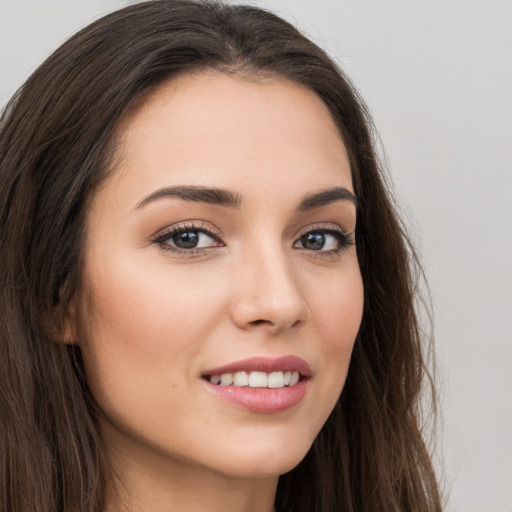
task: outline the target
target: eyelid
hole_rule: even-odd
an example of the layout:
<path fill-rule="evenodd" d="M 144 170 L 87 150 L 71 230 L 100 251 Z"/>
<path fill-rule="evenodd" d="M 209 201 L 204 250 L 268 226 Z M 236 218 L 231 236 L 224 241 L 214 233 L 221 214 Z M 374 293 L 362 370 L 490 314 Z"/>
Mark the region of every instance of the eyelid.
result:
<path fill-rule="evenodd" d="M 338 224 L 332 223 L 315 223 L 306 226 L 300 230 L 296 238 L 297 241 L 304 235 L 311 232 L 320 231 L 333 232 L 352 237 L 354 233 L 349 231 L 348 231 Z"/>
<path fill-rule="evenodd" d="M 152 241 L 178 230 L 185 230 L 187 229 L 200 231 L 213 236 L 220 238 L 220 231 L 216 227 L 209 223 L 202 220 L 192 219 L 188 220 L 185 220 L 171 224 L 163 228 L 160 228 L 148 237 Z"/>
<path fill-rule="evenodd" d="M 296 248 L 303 250 L 312 256 L 319 258 L 340 255 L 342 252 L 355 244 L 355 233 L 346 231 L 344 228 L 337 224 L 329 223 L 322 223 L 320 224 L 312 224 L 305 227 L 300 231 L 293 244 L 295 246 L 301 239 L 305 235 L 309 233 L 322 232 L 333 235 L 338 235 L 340 238 L 338 248 L 331 250 L 313 250 L 302 247 Z"/>
<path fill-rule="evenodd" d="M 178 255 L 186 255 L 191 257 L 199 255 L 205 254 L 211 249 L 217 247 L 225 247 L 226 245 L 221 237 L 219 230 L 210 224 L 203 221 L 186 220 L 166 227 L 160 230 L 151 236 L 151 242 L 156 245 L 162 250 L 169 251 Z M 349 247 L 355 245 L 354 232 L 348 232 L 338 224 L 325 222 L 312 224 L 306 226 L 300 230 L 293 243 L 294 248 L 303 250 L 317 257 L 325 257 L 338 255 Z M 205 234 L 217 243 L 204 247 L 197 247 L 184 249 L 169 243 L 169 239 L 175 235 L 187 231 L 194 231 Z M 315 232 L 322 232 L 333 236 L 337 236 L 338 248 L 324 250 L 322 249 L 316 250 L 305 247 L 296 247 L 303 236 Z"/>
<path fill-rule="evenodd" d="M 225 246 L 219 231 L 211 225 L 201 221 L 182 221 L 160 230 L 155 234 L 151 236 L 151 243 L 158 245 L 162 249 L 180 255 L 185 255 L 192 256 L 205 253 L 209 248 Z M 183 249 L 172 245 L 166 242 L 175 234 L 188 231 L 196 231 L 204 234 L 216 241 L 219 244 L 206 247 Z"/>

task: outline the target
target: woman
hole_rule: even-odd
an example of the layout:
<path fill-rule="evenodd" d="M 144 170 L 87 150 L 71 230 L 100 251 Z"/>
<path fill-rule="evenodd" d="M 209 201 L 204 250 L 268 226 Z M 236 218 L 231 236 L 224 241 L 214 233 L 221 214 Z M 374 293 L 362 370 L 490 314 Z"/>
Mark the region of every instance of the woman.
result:
<path fill-rule="evenodd" d="M 35 72 L 4 111 L 0 133 L 1 305 L 1 511 L 239 510 L 244 511 L 441 511 L 435 476 L 421 434 L 417 399 L 426 371 L 414 306 L 415 260 L 386 188 L 374 151 L 367 112 L 346 78 L 325 54 L 282 19 L 253 7 L 175 0 L 140 3 L 109 15 L 73 36 Z"/>

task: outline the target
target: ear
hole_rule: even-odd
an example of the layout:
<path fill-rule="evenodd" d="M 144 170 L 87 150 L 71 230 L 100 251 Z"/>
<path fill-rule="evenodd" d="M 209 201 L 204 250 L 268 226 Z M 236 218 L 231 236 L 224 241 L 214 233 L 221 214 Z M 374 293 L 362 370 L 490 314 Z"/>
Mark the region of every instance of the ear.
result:
<path fill-rule="evenodd" d="M 75 302 L 73 298 L 67 306 L 59 305 L 45 315 L 43 319 L 43 327 L 48 337 L 53 341 L 67 345 L 71 345 L 78 344 L 78 331 L 77 327 Z"/>
<path fill-rule="evenodd" d="M 76 329 L 73 322 L 67 317 L 62 323 L 60 336 L 58 342 L 69 345 L 76 344 L 78 339 L 76 332 Z"/>

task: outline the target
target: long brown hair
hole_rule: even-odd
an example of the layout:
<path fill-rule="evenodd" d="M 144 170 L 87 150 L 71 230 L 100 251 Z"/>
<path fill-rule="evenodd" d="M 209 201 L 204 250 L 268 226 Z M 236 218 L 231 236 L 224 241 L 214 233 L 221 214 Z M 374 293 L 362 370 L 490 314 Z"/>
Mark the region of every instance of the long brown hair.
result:
<path fill-rule="evenodd" d="M 376 154 L 368 112 L 347 78 L 325 53 L 284 20 L 259 8 L 205 1 L 161 0 L 132 5 L 92 23 L 56 50 L 32 75 L 4 109 L 0 129 L 0 512 L 101 512 L 110 475 L 98 429 L 96 407 L 85 382 L 79 348 L 54 342 L 70 302 L 80 287 L 84 222 L 89 197 L 112 169 L 112 139 L 123 115 L 155 87 L 182 72 L 210 69 L 252 77 L 266 75 L 294 81 L 309 87 L 325 102 L 339 128 L 349 155 L 355 192 L 358 201 L 356 243 L 365 292 L 363 317 L 344 390 L 335 408 L 304 460 L 295 469 L 280 477 L 276 499 L 277 512 L 441 511 L 441 504 L 436 480 L 423 437 L 419 413 L 419 393 L 425 380 L 432 391 L 415 305 L 418 271 L 417 260 L 398 217 Z"/>

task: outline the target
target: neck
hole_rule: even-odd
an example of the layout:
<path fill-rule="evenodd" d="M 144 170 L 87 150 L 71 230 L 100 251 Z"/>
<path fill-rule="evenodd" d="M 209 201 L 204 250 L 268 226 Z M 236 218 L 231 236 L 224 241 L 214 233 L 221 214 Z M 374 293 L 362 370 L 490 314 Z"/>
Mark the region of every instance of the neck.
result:
<path fill-rule="evenodd" d="M 179 461 L 165 457 L 160 454 L 140 450 L 135 442 L 128 450 L 126 445 L 121 449 L 114 449 L 109 455 L 112 472 L 114 476 L 107 498 L 106 512 L 203 512 L 207 510 L 211 512 L 273 512 L 278 477 L 273 475 L 268 477 L 240 478 L 233 475 L 226 475 L 204 467 L 192 464 L 185 460 Z"/>
<path fill-rule="evenodd" d="M 106 512 L 203 512 L 207 510 L 211 512 L 272 512 L 277 482 L 259 481 L 251 483 L 217 478 L 200 477 L 196 473 L 193 483 L 187 478 L 166 479 L 161 477 L 157 479 L 139 475 L 116 485 L 116 494 L 112 493 L 107 503 Z M 122 477 L 127 477 L 125 472 Z"/>

